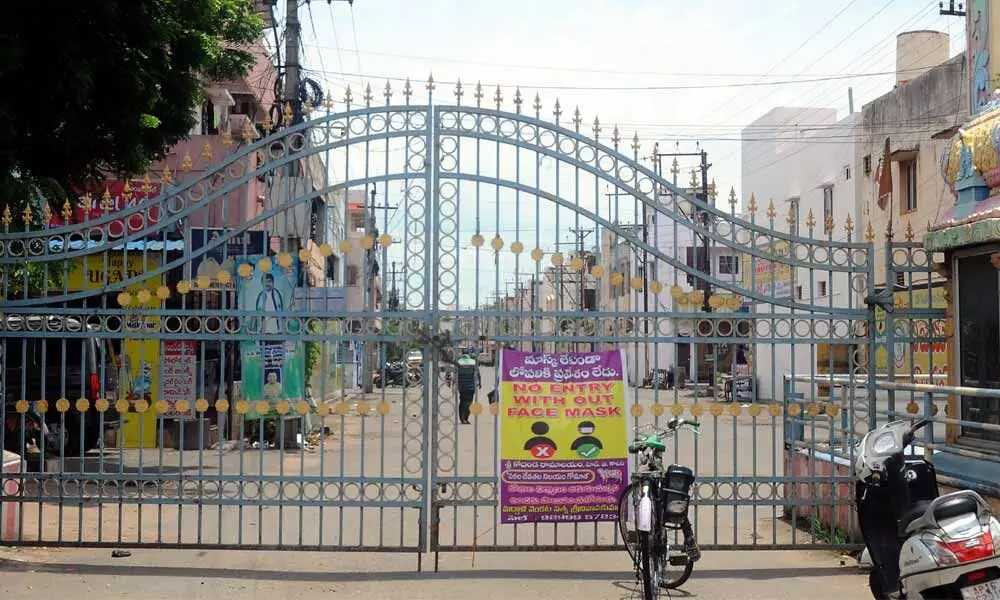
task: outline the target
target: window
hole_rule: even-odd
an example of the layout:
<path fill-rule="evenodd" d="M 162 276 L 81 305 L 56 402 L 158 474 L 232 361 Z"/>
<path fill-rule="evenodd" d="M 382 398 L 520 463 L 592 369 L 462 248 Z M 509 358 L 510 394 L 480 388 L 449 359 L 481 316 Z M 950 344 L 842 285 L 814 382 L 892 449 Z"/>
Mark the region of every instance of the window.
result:
<path fill-rule="evenodd" d="M 364 230 L 365 226 L 364 219 L 364 211 L 359 210 L 349 213 L 350 227 L 355 231 Z"/>
<path fill-rule="evenodd" d="M 823 221 L 824 231 L 826 231 L 826 224 L 833 218 L 833 186 L 823 188 Z"/>
<path fill-rule="evenodd" d="M 795 289 L 796 293 L 796 299 L 801 300 L 803 299 L 803 288 L 801 285 L 797 285 Z"/>
<path fill-rule="evenodd" d="M 818 281 L 818 297 L 827 297 L 827 281 Z"/>
<path fill-rule="evenodd" d="M 895 273 L 895 285 L 901 287 L 905 286 L 905 273 L 901 272 Z"/>
<path fill-rule="evenodd" d="M 686 255 L 685 260 L 685 264 L 703 273 L 709 272 L 709 263 L 707 259 L 706 249 L 702 246 L 695 247 L 686 247 L 685 250 Z M 690 273 L 686 275 L 686 280 L 688 284 L 694 286 L 696 281 L 696 277 Z"/>
<path fill-rule="evenodd" d="M 355 265 L 349 265 L 346 272 L 347 278 L 347 286 L 354 286 L 359 285 L 359 267 Z"/>
<path fill-rule="evenodd" d="M 844 168 L 844 175 L 845 181 L 849 181 L 851 178 L 851 169 L 850 165 L 845 165 Z"/>
<path fill-rule="evenodd" d="M 901 189 L 901 204 L 900 208 L 902 213 L 914 212 L 917 208 L 917 168 L 916 161 L 899 162 L 900 177 L 902 182 Z"/>
<path fill-rule="evenodd" d="M 738 257 L 731 255 L 724 255 L 719 256 L 718 273 L 722 275 L 739 275 L 739 264 Z"/>
<path fill-rule="evenodd" d="M 867 155 L 863 157 L 863 172 L 865 176 L 871 176 L 871 155 Z"/>

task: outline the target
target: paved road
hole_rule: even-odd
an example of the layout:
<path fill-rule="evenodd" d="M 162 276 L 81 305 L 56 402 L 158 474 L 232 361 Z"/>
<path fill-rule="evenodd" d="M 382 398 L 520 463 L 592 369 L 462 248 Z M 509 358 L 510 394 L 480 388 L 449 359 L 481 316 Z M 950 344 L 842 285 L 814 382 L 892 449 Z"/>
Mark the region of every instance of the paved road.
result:
<path fill-rule="evenodd" d="M 111 559 L 108 551 L 85 550 L 25 551 L 6 555 L 25 562 L 5 561 L 0 549 L 0 597 L 13 599 L 134 600 L 280 600 L 397 598 L 411 600 L 444 600 L 544 598 L 548 600 L 622 600 L 640 597 L 626 557 L 618 554 L 597 553 L 583 554 L 456 554 L 443 557 L 439 573 L 416 573 L 414 556 L 389 555 L 220 552 L 200 553 L 170 550 L 140 550 L 129 558 Z M 714 600 L 835 600 L 866 597 L 865 579 L 854 566 L 842 566 L 835 555 L 817 552 L 708 552 L 688 584 L 672 596 Z"/>

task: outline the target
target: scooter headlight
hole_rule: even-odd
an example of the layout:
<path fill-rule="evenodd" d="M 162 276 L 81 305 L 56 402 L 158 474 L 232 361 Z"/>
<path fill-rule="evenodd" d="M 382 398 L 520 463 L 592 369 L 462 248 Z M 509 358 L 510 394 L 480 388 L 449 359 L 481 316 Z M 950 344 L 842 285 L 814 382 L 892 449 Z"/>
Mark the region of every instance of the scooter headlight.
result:
<path fill-rule="evenodd" d="M 872 444 L 872 449 L 876 454 L 883 455 L 891 453 L 896 447 L 896 442 L 895 435 L 891 432 L 885 432 L 877 437 Z"/>

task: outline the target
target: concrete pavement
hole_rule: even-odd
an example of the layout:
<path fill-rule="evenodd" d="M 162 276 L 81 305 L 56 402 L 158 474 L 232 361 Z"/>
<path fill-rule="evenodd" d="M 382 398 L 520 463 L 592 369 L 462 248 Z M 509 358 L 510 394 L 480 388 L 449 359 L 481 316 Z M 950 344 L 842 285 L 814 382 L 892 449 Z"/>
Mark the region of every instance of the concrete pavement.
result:
<path fill-rule="evenodd" d="M 108 550 L 0 550 L 0 597 L 5 599 L 56 600 L 104 600 L 122 598 L 137 600 L 283 600 L 404 598 L 408 600 L 519 600 L 538 597 L 547 600 L 624 600 L 641 597 L 625 553 L 595 553 L 441 554 L 440 573 L 417 572 L 415 555 L 385 554 L 312 554 L 308 553 L 136 550 L 130 558 L 112 559 Z M 684 589 L 672 593 L 672 597 L 712 600 L 835 600 L 867 597 L 866 579 L 850 561 L 843 567 L 838 556 L 823 552 L 707 552 Z M 433 556 L 425 556 L 424 567 L 431 567 Z"/>

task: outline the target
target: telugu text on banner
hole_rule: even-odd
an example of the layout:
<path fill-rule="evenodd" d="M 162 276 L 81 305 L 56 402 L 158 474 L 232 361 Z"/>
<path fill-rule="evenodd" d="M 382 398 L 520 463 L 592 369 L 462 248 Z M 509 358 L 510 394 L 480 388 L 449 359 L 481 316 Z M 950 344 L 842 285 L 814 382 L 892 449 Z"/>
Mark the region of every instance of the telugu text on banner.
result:
<path fill-rule="evenodd" d="M 505 350 L 501 354 L 500 405 L 500 523 L 603 521 L 617 520 L 617 501 L 628 480 L 628 461 L 627 448 L 628 418 L 625 404 L 624 355 L 621 350 L 589 353 L 536 353 Z"/>

